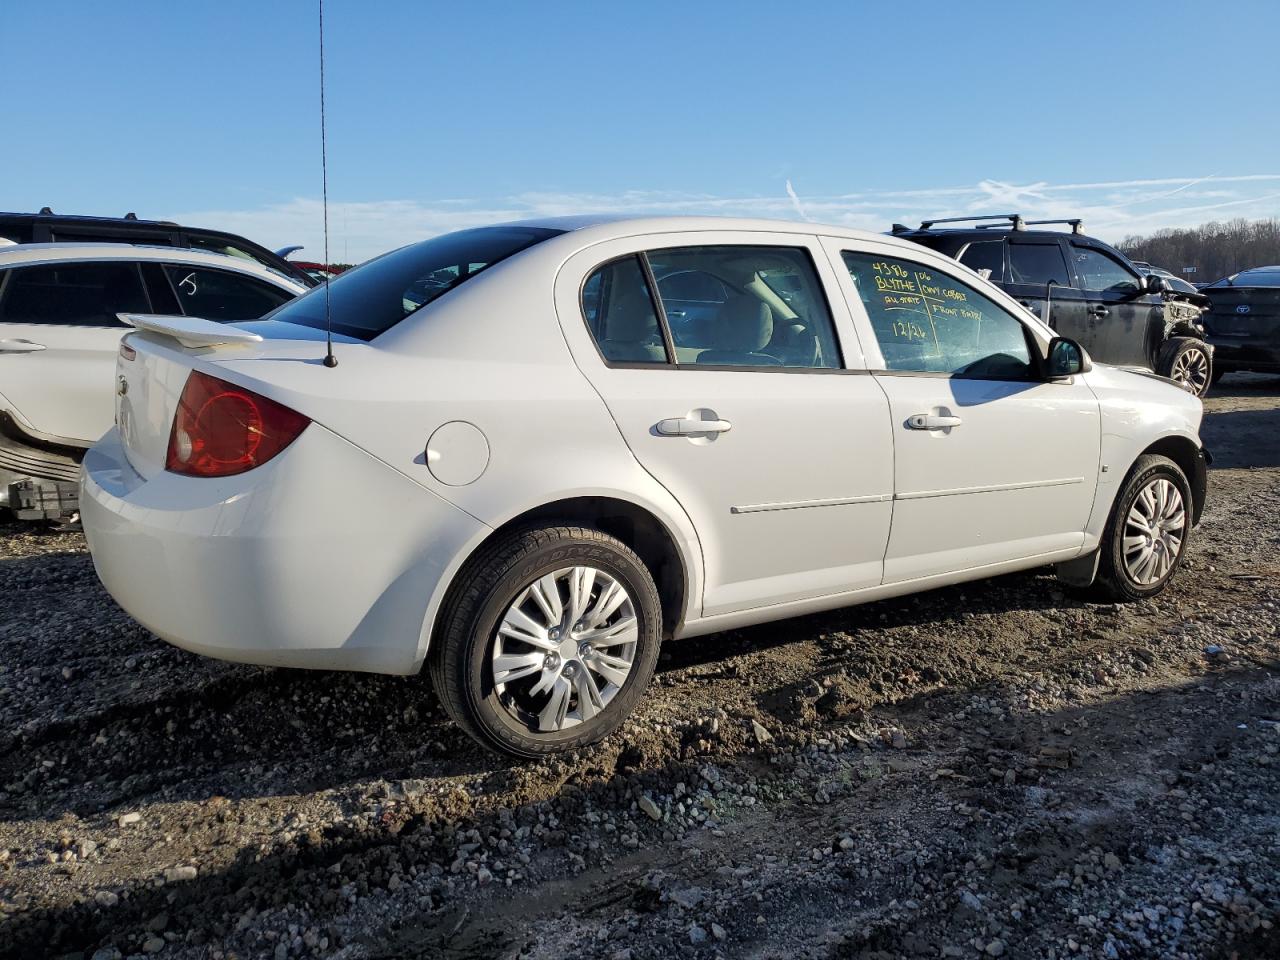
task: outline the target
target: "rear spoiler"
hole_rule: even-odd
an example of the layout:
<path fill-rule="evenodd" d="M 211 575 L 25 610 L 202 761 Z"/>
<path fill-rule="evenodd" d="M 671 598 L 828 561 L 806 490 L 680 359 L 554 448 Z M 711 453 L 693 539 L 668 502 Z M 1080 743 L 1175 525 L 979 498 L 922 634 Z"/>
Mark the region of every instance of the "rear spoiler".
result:
<path fill-rule="evenodd" d="M 188 347 L 210 347 L 225 344 L 262 342 L 263 338 L 258 334 L 229 325 L 198 317 L 126 313 L 118 313 L 117 317 L 124 323 L 143 330 L 168 336 Z"/>

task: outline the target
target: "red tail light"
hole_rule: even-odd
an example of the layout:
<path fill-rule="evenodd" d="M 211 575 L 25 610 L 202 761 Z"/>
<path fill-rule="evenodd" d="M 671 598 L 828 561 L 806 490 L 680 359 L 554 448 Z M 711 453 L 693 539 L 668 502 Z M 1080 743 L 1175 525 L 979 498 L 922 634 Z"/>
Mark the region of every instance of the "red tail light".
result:
<path fill-rule="evenodd" d="M 246 389 L 194 370 L 189 375 L 180 398 L 171 431 L 166 460 L 166 469 L 172 472 L 201 477 L 225 477 L 245 472 L 270 460 L 292 443 L 310 422 L 308 418 L 274 401 Z"/>

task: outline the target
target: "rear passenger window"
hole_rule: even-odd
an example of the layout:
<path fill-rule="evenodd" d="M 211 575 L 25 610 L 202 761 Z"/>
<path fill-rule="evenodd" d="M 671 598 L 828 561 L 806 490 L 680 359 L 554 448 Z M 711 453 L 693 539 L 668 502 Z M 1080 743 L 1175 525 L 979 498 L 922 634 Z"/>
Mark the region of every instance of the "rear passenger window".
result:
<path fill-rule="evenodd" d="M 657 284 L 675 348 L 677 364 L 802 368 L 837 368 L 841 366 L 830 311 L 807 249 L 784 247 L 723 245 L 676 248 L 651 251 L 647 254 Z"/>
<path fill-rule="evenodd" d="M 1009 251 L 1011 282 L 1041 285 L 1047 284 L 1051 281 L 1062 286 L 1073 286 L 1059 244 L 1055 243 L 1009 243 Z"/>
<path fill-rule="evenodd" d="M 115 314 L 122 312 L 148 313 L 150 308 L 141 280 L 137 264 L 128 262 L 91 262 L 13 268 L 0 303 L 0 322 L 81 326 L 124 327 Z"/>
<path fill-rule="evenodd" d="M 977 379 L 1033 379 L 1035 372 L 1025 330 L 1015 317 L 970 286 L 916 262 L 889 257 L 844 251 L 843 257 L 867 313 L 888 371 L 943 373 Z"/>
<path fill-rule="evenodd" d="M 971 242 L 960 257 L 960 262 L 977 272 L 988 271 L 987 278 L 995 282 L 1002 282 L 1004 274 L 1004 240 Z"/>
<path fill-rule="evenodd" d="M 603 265 L 589 277 L 582 290 L 582 304 L 588 326 L 602 354 L 608 361 L 618 363 L 645 363 L 666 364 L 668 358 L 654 302 L 638 256 L 632 256 Z"/>
<path fill-rule="evenodd" d="M 292 298 L 289 293 L 259 280 L 213 269 L 196 268 L 183 265 L 165 265 L 165 270 L 183 312 L 187 315 L 222 322 L 230 322 L 258 319 Z"/>

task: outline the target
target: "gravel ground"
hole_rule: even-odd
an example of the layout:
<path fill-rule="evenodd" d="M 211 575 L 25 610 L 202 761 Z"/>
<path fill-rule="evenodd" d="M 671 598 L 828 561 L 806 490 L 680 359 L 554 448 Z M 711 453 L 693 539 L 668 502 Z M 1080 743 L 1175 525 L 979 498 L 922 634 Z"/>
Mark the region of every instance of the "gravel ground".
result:
<path fill-rule="evenodd" d="M 422 681 L 251 668 L 203 659 L 166 646 L 129 621 L 100 590 L 81 536 L 0 525 L 0 955 L 90 958 L 370 957 L 578 958 L 1203 957 L 1280 958 L 1280 586 L 1280 380 L 1229 377 L 1210 400 L 1203 436 L 1216 457 L 1209 510 L 1174 586 L 1156 601 L 1122 607 L 1086 603 L 1040 571 L 670 645 L 642 709 L 611 742 L 567 758 L 520 767 L 482 753 L 445 721 Z"/>

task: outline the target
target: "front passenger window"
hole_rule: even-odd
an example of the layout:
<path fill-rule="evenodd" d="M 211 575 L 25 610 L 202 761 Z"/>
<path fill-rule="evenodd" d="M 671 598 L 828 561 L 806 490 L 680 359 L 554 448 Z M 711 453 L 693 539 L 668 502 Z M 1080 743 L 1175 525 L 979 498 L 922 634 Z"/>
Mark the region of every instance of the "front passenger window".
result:
<path fill-rule="evenodd" d="M 1137 277 L 1119 263 L 1100 251 L 1082 247 L 1072 246 L 1072 252 L 1083 289 L 1090 291 L 1102 291 L 1127 293 L 1140 289 Z"/>
<path fill-rule="evenodd" d="M 1032 379 L 1036 373 L 1024 327 L 1015 317 L 975 289 L 950 276 L 910 260 L 846 251 L 842 256 L 862 300 L 888 370 L 944 374 L 981 379 Z"/>
<path fill-rule="evenodd" d="M 258 319 L 293 298 L 290 293 L 256 279 L 218 270 L 166 264 L 164 269 L 184 314 L 220 322 L 234 322 Z"/>

